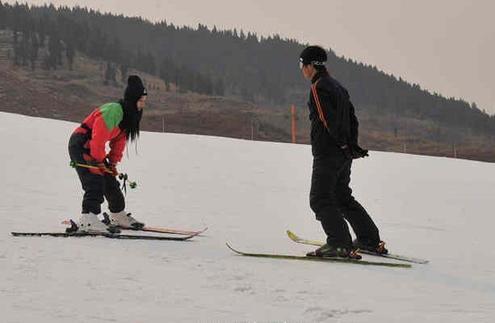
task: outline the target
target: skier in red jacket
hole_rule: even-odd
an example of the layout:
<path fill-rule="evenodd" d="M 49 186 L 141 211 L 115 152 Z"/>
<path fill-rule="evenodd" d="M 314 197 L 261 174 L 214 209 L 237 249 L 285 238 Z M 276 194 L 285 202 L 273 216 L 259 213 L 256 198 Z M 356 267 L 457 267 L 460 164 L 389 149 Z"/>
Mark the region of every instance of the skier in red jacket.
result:
<path fill-rule="evenodd" d="M 139 126 L 146 100 L 147 92 L 141 80 L 138 76 L 133 75 L 128 77 L 128 82 L 123 99 L 119 101 L 105 104 L 95 109 L 81 124 L 73 133 L 69 142 L 69 154 L 72 162 L 81 165 L 89 165 L 90 167 L 77 166 L 76 170 L 84 191 L 81 216 L 76 223 L 77 228 L 71 228 L 81 232 L 102 232 L 119 233 L 119 227 L 126 228 L 141 229 L 145 224 L 135 220 L 132 216 L 125 211 L 125 200 L 116 177 L 118 173 L 116 166 L 121 161 L 127 141 L 135 141 L 139 135 Z M 110 211 L 110 224 L 105 224 L 98 217 L 105 197 Z M 109 146 L 109 152 L 106 151 L 107 142 Z"/>

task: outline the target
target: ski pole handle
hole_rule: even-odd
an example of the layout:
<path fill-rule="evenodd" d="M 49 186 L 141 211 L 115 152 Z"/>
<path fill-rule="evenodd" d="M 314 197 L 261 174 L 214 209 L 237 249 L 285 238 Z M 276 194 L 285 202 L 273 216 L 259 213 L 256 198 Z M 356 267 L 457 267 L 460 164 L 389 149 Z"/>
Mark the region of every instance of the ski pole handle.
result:
<path fill-rule="evenodd" d="M 120 173 L 119 172 L 118 177 L 120 180 L 128 181 L 129 182 L 129 186 L 131 189 L 135 189 L 137 186 L 137 182 L 133 181 L 131 181 L 128 179 L 128 175 L 124 173 Z M 74 168 L 79 167 L 91 169 L 100 169 L 99 167 L 91 165 L 78 163 L 74 161 L 70 161 L 70 166 Z M 112 174 L 112 173 L 109 169 L 105 168 L 105 172 Z"/>

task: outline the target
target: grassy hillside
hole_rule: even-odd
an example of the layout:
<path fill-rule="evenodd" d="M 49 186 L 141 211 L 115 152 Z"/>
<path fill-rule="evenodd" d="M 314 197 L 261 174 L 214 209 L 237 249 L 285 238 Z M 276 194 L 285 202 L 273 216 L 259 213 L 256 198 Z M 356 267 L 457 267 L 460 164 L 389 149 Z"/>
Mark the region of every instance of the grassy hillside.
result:
<path fill-rule="evenodd" d="M 34 70 L 28 66 L 15 66 L 12 62 L 12 32 L 3 29 L 0 33 L 0 98 L 2 102 L 0 109 L 4 111 L 80 122 L 95 106 L 108 101 L 119 99 L 125 86 L 121 75 L 117 74 L 115 82 L 105 85 L 104 77 L 108 63 L 90 58 L 80 53 L 76 54 L 72 70 L 68 68 L 67 62 L 63 63 L 61 68 L 48 70 L 40 68 L 48 49 L 42 48 Z M 163 80 L 153 75 L 131 69 L 128 73 L 137 73 L 143 76 L 149 90 L 149 104 L 144 117 L 143 130 L 201 134 L 260 140 L 290 142 L 290 122 L 289 107 L 261 105 L 239 99 L 216 96 L 208 96 L 190 92 L 178 91 L 174 84 L 165 84 Z M 360 140 L 364 147 L 375 150 L 391 151 L 482 160 L 495 161 L 494 139 L 467 133 L 457 134 L 459 139 L 453 143 L 449 138 L 453 137 L 449 129 L 439 126 L 431 121 L 414 118 L 384 116 L 362 107 L 358 112 L 361 124 L 360 131 Z M 309 143 L 309 123 L 307 119 L 307 107 L 298 105 L 298 143 Z"/>

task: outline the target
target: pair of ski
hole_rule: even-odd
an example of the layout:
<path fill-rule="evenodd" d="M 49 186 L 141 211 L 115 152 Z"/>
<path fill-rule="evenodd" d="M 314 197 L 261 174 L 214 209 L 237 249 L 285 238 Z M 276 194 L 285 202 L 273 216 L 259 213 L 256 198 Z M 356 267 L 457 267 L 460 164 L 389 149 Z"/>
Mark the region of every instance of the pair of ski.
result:
<path fill-rule="evenodd" d="M 101 232 L 102 233 L 64 232 L 11 232 L 12 235 L 18 237 L 34 237 L 38 236 L 65 237 L 102 237 L 114 239 L 141 240 L 162 240 L 181 241 L 185 241 L 201 234 L 207 230 L 207 228 L 197 231 L 192 231 L 169 228 L 153 227 L 146 227 L 146 226 L 138 230 L 131 228 L 120 228 L 123 230 L 137 231 L 158 233 L 167 234 L 172 234 L 166 236 L 130 234 L 116 234 Z M 68 225 L 72 225 L 71 219 L 67 221 L 63 221 L 62 224 Z"/>
<path fill-rule="evenodd" d="M 422 264 L 428 263 L 428 261 L 426 260 L 398 255 L 390 254 L 379 254 L 364 250 L 358 251 L 361 253 L 373 256 L 386 258 L 401 261 L 408 263 L 399 263 L 384 262 L 360 260 L 346 258 L 330 257 L 317 257 L 279 254 L 259 253 L 253 253 L 243 252 L 235 249 L 227 243 L 227 247 L 239 255 L 262 258 L 281 259 L 314 261 L 327 262 L 339 262 L 375 266 L 395 267 L 404 268 L 408 268 L 412 267 L 409 263 Z M 324 244 L 324 242 L 305 239 L 301 238 L 294 233 L 288 230 L 287 233 L 288 237 L 294 242 L 307 245 L 320 246 Z"/>

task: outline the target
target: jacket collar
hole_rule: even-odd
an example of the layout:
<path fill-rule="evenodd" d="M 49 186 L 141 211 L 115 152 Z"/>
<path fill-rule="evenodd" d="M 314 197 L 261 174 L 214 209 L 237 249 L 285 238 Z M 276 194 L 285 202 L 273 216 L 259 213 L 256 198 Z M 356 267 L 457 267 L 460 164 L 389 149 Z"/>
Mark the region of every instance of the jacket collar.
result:
<path fill-rule="evenodd" d="M 316 83 L 320 78 L 327 76 L 329 76 L 329 75 L 328 71 L 320 71 L 318 72 L 314 75 L 314 76 L 311 81 L 312 84 Z"/>

